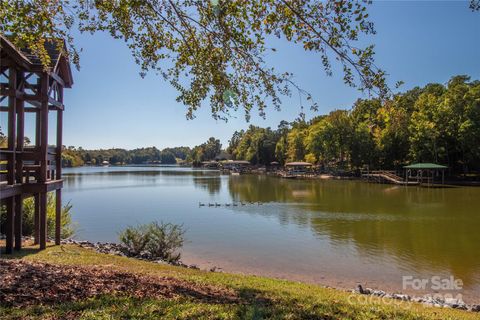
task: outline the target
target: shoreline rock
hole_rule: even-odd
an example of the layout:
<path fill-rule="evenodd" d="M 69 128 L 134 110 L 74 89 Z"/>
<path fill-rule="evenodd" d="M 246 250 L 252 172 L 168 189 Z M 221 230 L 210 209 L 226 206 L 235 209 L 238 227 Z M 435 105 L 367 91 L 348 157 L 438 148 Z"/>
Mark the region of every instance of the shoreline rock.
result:
<path fill-rule="evenodd" d="M 83 248 L 91 249 L 99 253 L 107 254 L 126 257 L 130 258 L 134 258 L 140 260 L 154 262 L 160 264 L 164 264 L 168 265 L 179 266 L 192 269 L 199 269 L 199 267 L 195 265 L 187 265 L 180 261 L 176 263 L 172 263 L 162 260 L 157 257 L 152 256 L 149 252 L 144 251 L 139 254 L 135 254 L 129 251 L 126 247 L 121 244 L 114 243 L 108 242 L 103 243 L 101 242 L 92 242 L 84 240 L 64 239 L 61 240 L 61 244 L 74 244 L 79 246 Z"/>
<path fill-rule="evenodd" d="M 480 312 L 480 304 L 467 304 L 460 299 L 452 298 L 448 297 L 444 298 L 437 297 L 433 297 L 430 295 L 426 295 L 418 297 L 400 293 L 394 293 L 392 294 L 384 292 L 386 291 L 368 288 L 364 288 L 359 284 L 355 290 L 349 290 L 350 292 L 362 295 L 369 295 L 384 298 L 400 300 L 408 302 L 412 302 L 421 303 L 428 306 L 444 308 L 450 308 L 468 311 L 473 312 Z"/>

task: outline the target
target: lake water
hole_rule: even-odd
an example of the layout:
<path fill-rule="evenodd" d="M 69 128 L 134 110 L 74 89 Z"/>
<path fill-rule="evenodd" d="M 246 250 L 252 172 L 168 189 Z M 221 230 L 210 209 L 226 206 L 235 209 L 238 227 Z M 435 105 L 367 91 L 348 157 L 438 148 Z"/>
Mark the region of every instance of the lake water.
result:
<path fill-rule="evenodd" d="M 117 241 L 119 231 L 127 226 L 156 220 L 183 224 L 187 230 L 182 259 L 185 263 L 194 263 L 205 269 L 216 266 L 226 271 L 263 275 L 322 284 L 351 289 L 358 283 L 391 291 L 420 293 L 409 288 L 402 288 L 403 275 L 427 280 L 434 276 L 445 278 L 452 276 L 463 281 L 463 289 L 459 291 L 466 301 L 480 301 L 480 188 L 470 187 L 446 188 L 426 188 L 373 184 L 357 181 L 319 180 L 293 180 L 267 176 L 247 175 L 236 176 L 222 175 L 218 172 L 176 167 L 83 167 L 64 170 L 64 200 L 73 203 L 73 220 L 78 223 L 78 238 L 96 241 Z M 199 207 L 199 203 L 222 203 L 221 207 Z M 224 206 L 235 202 L 245 202 L 243 206 Z M 427 286 L 425 292 L 436 291 Z"/>

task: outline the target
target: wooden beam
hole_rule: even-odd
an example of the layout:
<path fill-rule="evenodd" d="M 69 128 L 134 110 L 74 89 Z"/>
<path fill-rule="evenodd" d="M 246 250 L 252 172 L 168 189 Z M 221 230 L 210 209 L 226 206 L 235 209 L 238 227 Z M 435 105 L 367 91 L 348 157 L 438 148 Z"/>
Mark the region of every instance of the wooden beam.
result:
<path fill-rule="evenodd" d="M 12 88 L 5 88 L 5 84 L 2 83 L 0 87 L 0 95 L 2 96 L 6 96 L 19 98 L 24 99 L 25 94 L 24 96 L 23 92 L 16 90 Z"/>
<path fill-rule="evenodd" d="M 63 188 L 63 180 L 51 180 L 53 181 L 49 181 L 46 183 L 37 183 L 23 184 L 22 187 L 22 192 L 24 193 L 33 194 L 47 192 L 53 191 L 59 189 Z"/>
<path fill-rule="evenodd" d="M 20 185 L 3 185 L 0 189 L 0 199 L 7 199 L 15 196 L 22 193 L 22 186 Z"/>
<path fill-rule="evenodd" d="M 24 112 L 31 113 L 38 112 L 40 111 L 40 107 L 24 107 Z M 49 111 L 53 111 L 64 110 L 64 107 L 58 107 L 51 105 L 49 105 Z M 0 112 L 8 112 L 8 107 L 4 106 L 0 106 Z"/>
<path fill-rule="evenodd" d="M 28 69 L 29 67 L 27 65 L 23 64 L 18 65 L 16 62 L 9 58 L 4 58 L 0 59 L 0 66 L 5 67 L 12 67 L 19 66 L 25 69 Z M 8 54 L 7 55 L 8 57 Z"/>
<path fill-rule="evenodd" d="M 51 106 L 58 108 L 63 110 L 64 108 L 63 104 L 60 102 L 51 97 L 47 98 L 49 99 L 48 101 Z"/>
<path fill-rule="evenodd" d="M 8 59 L 1 59 L 0 63 L 3 65 L 7 62 L 10 63 L 15 63 L 22 67 L 26 69 L 32 68 L 32 65 L 30 61 L 21 51 L 16 49 L 14 45 L 7 39 L 2 35 L 0 38 L 1 48 L 2 46 L 2 51 L 4 51 L 10 59 L 7 60 L 9 61 L 3 61 Z"/>
<path fill-rule="evenodd" d="M 37 193 L 54 191 L 63 188 L 63 180 L 52 180 L 45 183 L 30 183 L 10 185 L 2 185 L 0 188 L 0 200 L 6 199 L 22 194 L 32 195 Z"/>
<path fill-rule="evenodd" d="M 43 100 L 43 95 L 42 93 L 38 94 L 28 94 L 24 93 L 22 97 L 24 100 L 29 102 L 33 104 L 32 102 L 41 102 L 42 98 Z M 47 85 L 48 87 L 48 82 Z"/>
<path fill-rule="evenodd" d="M 65 84 L 63 80 L 57 73 L 53 72 L 52 71 L 49 75 L 51 76 L 53 80 L 54 80 L 63 87 L 65 87 Z"/>

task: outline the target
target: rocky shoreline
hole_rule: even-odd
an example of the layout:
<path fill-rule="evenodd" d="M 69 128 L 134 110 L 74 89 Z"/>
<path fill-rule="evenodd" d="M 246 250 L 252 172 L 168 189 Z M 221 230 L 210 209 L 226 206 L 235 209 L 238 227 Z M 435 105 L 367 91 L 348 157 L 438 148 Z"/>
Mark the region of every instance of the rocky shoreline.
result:
<path fill-rule="evenodd" d="M 364 288 L 359 284 L 356 289 L 350 291 L 362 295 L 367 295 L 390 299 L 394 299 L 409 302 L 421 303 L 427 305 L 434 307 L 443 308 L 450 308 L 457 309 L 474 312 L 480 312 L 480 304 L 468 304 L 464 303 L 461 299 L 451 298 L 447 298 L 433 297 L 430 295 L 425 295 L 420 297 L 412 296 L 406 294 L 398 293 L 388 293 L 382 290 L 378 290 L 369 288 Z"/>
<path fill-rule="evenodd" d="M 447 298 L 433 297 L 430 295 L 426 295 L 419 297 L 412 296 L 400 293 L 388 293 L 382 290 L 368 288 L 364 288 L 359 284 L 356 289 L 346 291 L 357 294 L 360 296 L 369 296 L 389 299 L 400 300 L 405 302 L 420 303 L 434 307 L 443 308 L 450 308 L 463 310 L 473 312 L 480 312 L 480 304 L 465 304 L 462 300 L 453 298 Z M 153 256 L 146 251 L 139 254 L 134 254 L 121 244 L 113 243 L 92 242 L 84 240 L 64 239 L 60 244 L 72 244 L 84 248 L 92 250 L 99 253 L 127 257 L 162 264 L 178 266 L 199 270 L 200 268 L 195 265 L 187 265 L 180 261 L 176 263 L 170 263 Z M 221 268 L 214 267 L 209 270 L 211 272 L 220 272 Z M 33 241 L 32 237 L 25 237 L 25 240 Z"/>
<path fill-rule="evenodd" d="M 153 262 L 160 264 L 166 264 L 170 265 L 179 266 L 192 269 L 199 269 L 199 267 L 195 265 L 187 265 L 180 261 L 172 263 L 162 260 L 157 257 L 152 256 L 148 251 L 144 251 L 139 254 L 135 254 L 128 250 L 128 248 L 121 244 L 113 243 L 106 242 L 106 243 L 97 242 L 93 242 L 82 240 L 82 241 L 71 239 L 65 239 L 61 241 L 61 244 L 72 244 L 77 245 L 83 248 L 91 249 L 99 253 L 121 256 L 141 260 Z"/>

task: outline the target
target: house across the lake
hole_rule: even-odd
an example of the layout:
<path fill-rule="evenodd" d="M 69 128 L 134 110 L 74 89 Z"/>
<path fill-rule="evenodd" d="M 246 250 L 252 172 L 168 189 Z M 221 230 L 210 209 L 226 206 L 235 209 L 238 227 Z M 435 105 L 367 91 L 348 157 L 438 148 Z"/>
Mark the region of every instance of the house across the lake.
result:
<path fill-rule="evenodd" d="M 220 165 L 219 162 L 212 160 L 210 161 L 205 161 L 201 162 L 202 167 L 212 169 L 218 169 Z"/>
<path fill-rule="evenodd" d="M 285 164 L 285 170 L 287 175 L 292 176 L 303 175 L 311 173 L 313 166 L 311 163 L 305 162 L 290 162 Z"/>
<path fill-rule="evenodd" d="M 222 169 L 225 170 L 242 173 L 247 171 L 251 169 L 251 164 L 249 161 L 243 160 L 229 160 L 221 162 Z"/>

